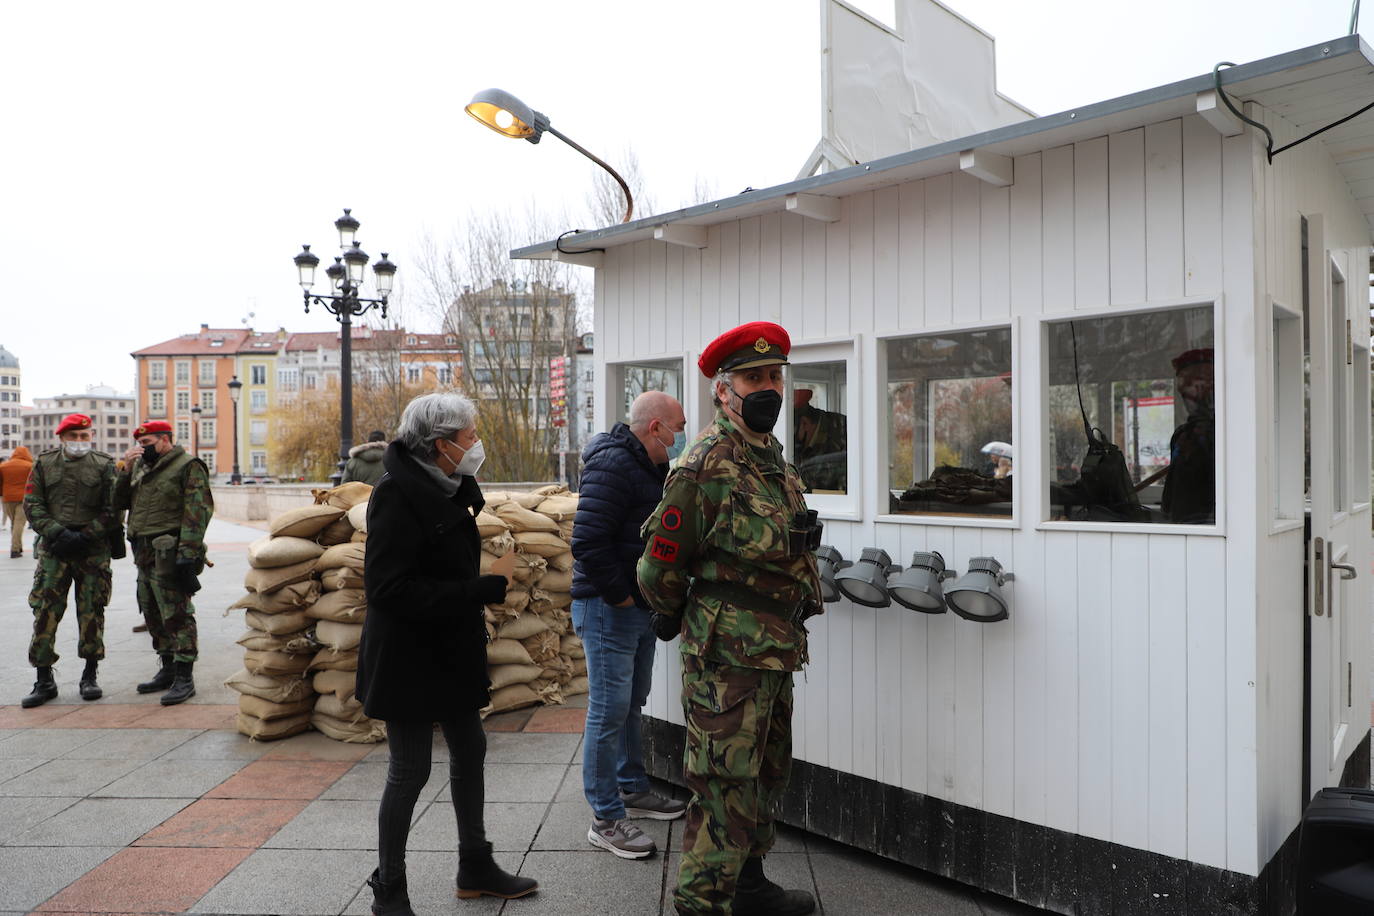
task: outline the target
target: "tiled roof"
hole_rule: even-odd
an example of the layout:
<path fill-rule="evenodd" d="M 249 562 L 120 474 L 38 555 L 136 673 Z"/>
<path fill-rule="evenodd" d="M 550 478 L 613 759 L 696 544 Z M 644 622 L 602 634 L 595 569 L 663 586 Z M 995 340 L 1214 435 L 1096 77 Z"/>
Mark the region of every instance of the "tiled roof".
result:
<path fill-rule="evenodd" d="M 206 328 L 197 333 L 183 335 L 133 352 L 133 357 L 160 355 L 192 355 L 231 354 L 237 351 L 250 334 L 248 330 L 240 328 L 232 329 L 210 329 Z"/>

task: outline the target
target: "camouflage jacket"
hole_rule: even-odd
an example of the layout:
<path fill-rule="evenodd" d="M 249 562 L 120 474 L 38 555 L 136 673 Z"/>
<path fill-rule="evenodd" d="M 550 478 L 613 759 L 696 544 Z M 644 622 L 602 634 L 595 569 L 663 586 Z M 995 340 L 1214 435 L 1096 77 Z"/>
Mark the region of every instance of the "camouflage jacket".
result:
<path fill-rule="evenodd" d="M 116 510 L 130 510 L 130 537 L 157 534 L 164 525 L 155 525 L 152 531 L 140 531 L 134 522 L 136 511 L 154 508 L 143 505 L 144 500 L 166 501 L 164 505 L 156 505 L 156 516 L 166 520 L 165 531 L 178 534 L 177 559 L 200 560 L 204 557 L 204 535 L 214 511 L 213 499 L 206 467 L 197 457 L 184 462 L 176 461 L 182 454 L 181 446 L 177 446 L 151 467 L 140 461 L 133 462 L 120 473 L 116 480 L 114 505 Z M 134 561 L 141 563 L 148 561 L 147 550 L 140 547 L 142 553 L 136 552 Z M 178 474 L 178 480 L 154 481 L 162 473 Z"/>
<path fill-rule="evenodd" d="M 796 512 L 805 510 L 802 482 L 794 469 L 783 461 L 780 444 L 771 435 L 765 447 L 752 446 L 720 410 L 715 421 L 691 444 L 668 477 L 662 501 L 641 530 L 647 544 L 636 570 L 643 595 L 656 613 L 683 618 L 681 652 L 736 666 L 787 671 L 799 670 L 807 661 L 806 628 L 779 612 L 779 606 L 819 597 L 819 583 L 814 553 L 790 545 L 791 520 Z"/>
<path fill-rule="evenodd" d="M 112 505 L 115 477 L 114 458 L 102 452 L 92 451 L 79 459 L 68 459 L 59 448 L 42 452 L 34 462 L 26 488 L 24 509 L 30 525 L 38 535 L 50 541 L 63 529 L 69 527 L 80 528 L 96 539 L 103 538 L 116 523 Z"/>

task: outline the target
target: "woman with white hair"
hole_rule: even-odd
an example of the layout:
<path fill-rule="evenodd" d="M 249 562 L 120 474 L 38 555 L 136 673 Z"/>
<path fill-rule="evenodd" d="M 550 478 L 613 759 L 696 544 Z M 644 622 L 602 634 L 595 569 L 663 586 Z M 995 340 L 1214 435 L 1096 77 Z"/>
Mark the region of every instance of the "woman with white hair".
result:
<path fill-rule="evenodd" d="M 356 694 L 368 716 L 386 721 L 390 756 L 387 778 L 379 809 L 379 865 L 368 881 L 374 893 L 374 916 L 414 916 L 408 897 L 405 864 L 406 843 L 415 803 L 429 777 L 433 723 L 439 723 L 450 752 L 450 783 L 459 839 L 458 897 L 520 897 L 538 888 L 534 880 L 505 873 L 495 862 L 483 825 L 485 736 L 478 711 L 489 702 L 483 605 L 503 602 L 514 566 L 513 552 L 492 563 L 492 574 L 481 575 L 476 517 L 484 504 L 475 476 L 484 458 L 472 400 L 448 391 L 417 397 L 404 410 L 397 436 L 383 455 L 385 472 L 369 499 L 365 584 L 368 608 L 359 654 Z"/>

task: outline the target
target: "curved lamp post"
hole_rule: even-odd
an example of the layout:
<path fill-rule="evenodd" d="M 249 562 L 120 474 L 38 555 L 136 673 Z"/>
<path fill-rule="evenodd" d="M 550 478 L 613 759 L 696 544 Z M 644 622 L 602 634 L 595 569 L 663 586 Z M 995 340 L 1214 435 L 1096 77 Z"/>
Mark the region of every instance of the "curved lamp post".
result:
<path fill-rule="evenodd" d="M 500 89 L 491 88 L 477 92 L 465 109 L 470 116 L 499 134 L 537 144 L 545 131 L 557 137 L 607 171 L 619 184 L 626 198 L 626 208 L 622 223 L 630 222 L 633 214 L 633 199 L 627 183 L 611 166 L 562 133 L 552 127 L 547 116 L 531 108 L 514 96 Z"/>
<path fill-rule="evenodd" d="M 311 292 L 320 258 L 311 252 L 309 245 L 303 245 L 303 250 L 293 258 L 299 273 L 299 282 L 304 292 L 305 312 L 312 304 L 321 306 L 334 315 L 341 325 L 341 383 L 340 458 L 337 469 L 331 478 L 338 486 L 353 442 L 351 339 L 351 325 L 353 316 L 359 316 L 378 306 L 384 319 L 397 268 L 385 251 L 373 267 L 378 296 L 375 300 L 359 296 L 369 257 L 360 247 L 356 237 L 359 222 L 346 207 L 341 217 L 335 221 L 343 254 L 324 270 L 337 294 L 316 295 Z"/>
<path fill-rule="evenodd" d="M 230 480 L 230 485 L 238 485 L 242 483 L 239 462 L 239 434 L 238 405 L 243 384 L 235 374 L 227 384 L 229 398 L 233 408 L 233 445 L 232 468 Z"/>

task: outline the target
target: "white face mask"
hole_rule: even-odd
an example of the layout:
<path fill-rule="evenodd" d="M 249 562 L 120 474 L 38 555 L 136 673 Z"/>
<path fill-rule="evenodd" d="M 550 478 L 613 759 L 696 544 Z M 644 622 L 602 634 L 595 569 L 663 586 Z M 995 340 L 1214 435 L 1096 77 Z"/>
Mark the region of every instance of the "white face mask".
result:
<path fill-rule="evenodd" d="M 79 458 L 84 456 L 90 452 L 92 448 L 91 442 L 73 441 L 63 442 L 63 448 L 66 455 L 72 458 Z"/>
<path fill-rule="evenodd" d="M 455 469 L 456 474 L 468 476 L 475 476 L 482 465 L 485 458 L 483 443 L 479 440 L 466 450 L 464 456 Z"/>

